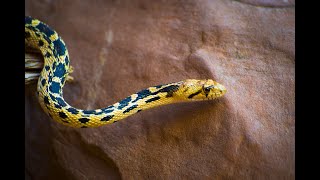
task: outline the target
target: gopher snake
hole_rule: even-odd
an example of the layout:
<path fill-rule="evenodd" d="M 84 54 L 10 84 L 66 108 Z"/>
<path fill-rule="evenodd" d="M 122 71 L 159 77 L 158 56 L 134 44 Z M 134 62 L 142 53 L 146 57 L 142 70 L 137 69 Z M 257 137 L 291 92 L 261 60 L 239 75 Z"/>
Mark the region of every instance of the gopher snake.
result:
<path fill-rule="evenodd" d="M 210 79 L 202 80 L 189 79 L 182 81 L 150 87 L 133 94 L 118 102 L 105 108 L 93 110 L 83 110 L 72 107 L 64 100 L 62 89 L 65 83 L 67 77 L 70 71 L 70 61 L 67 48 L 63 40 L 54 30 L 44 23 L 31 17 L 25 17 L 25 46 L 40 50 L 44 58 L 44 64 L 38 80 L 37 88 L 37 92 L 40 104 L 43 110 L 53 119 L 58 122 L 68 126 L 80 128 L 91 127 L 96 127 L 112 123 L 137 113 L 137 112 L 162 105 L 193 100 L 211 100 L 222 96 L 227 92 L 224 86 Z"/>

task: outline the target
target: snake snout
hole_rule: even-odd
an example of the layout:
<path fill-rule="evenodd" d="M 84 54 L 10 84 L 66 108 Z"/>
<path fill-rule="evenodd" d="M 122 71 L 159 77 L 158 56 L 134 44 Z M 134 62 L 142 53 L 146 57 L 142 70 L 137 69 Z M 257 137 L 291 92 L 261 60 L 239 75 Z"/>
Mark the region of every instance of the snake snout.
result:
<path fill-rule="evenodd" d="M 219 90 L 222 97 L 227 91 L 227 89 L 222 85 L 221 84 L 217 84 L 216 86 Z"/>

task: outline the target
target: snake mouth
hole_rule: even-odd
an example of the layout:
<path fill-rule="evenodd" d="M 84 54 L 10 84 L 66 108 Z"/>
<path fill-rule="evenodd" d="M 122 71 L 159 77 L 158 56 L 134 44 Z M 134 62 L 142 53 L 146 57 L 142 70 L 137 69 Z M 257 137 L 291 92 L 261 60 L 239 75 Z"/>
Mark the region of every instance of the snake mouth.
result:
<path fill-rule="evenodd" d="M 213 92 L 209 95 L 205 97 L 199 98 L 192 98 L 188 100 L 195 101 L 200 101 L 213 100 L 217 99 L 223 96 L 225 93 L 223 90 L 218 90 L 220 91 Z"/>
<path fill-rule="evenodd" d="M 209 101 L 217 99 L 217 97 L 207 97 L 209 98 L 195 99 L 189 99 L 192 101 Z"/>
<path fill-rule="evenodd" d="M 226 93 L 222 91 L 224 90 L 220 90 L 219 92 L 214 92 L 211 96 L 206 99 L 211 100 L 213 100 L 221 97 Z"/>

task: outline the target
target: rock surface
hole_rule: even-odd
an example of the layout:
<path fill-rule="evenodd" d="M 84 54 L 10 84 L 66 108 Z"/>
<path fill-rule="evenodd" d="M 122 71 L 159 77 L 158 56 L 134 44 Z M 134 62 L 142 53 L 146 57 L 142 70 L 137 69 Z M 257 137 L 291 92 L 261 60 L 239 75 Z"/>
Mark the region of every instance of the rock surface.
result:
<path fill-rule="evenodd" d="M 216 101 L 171 105 L 161 107 L 142 112 L 112 125 L 93 129 L 72 129 L 53 122 L 42 111 L 37 101 L 35 85 L 28 85 L 25 95 L 26 109 L 25 113 L 26 179 L 215 179 L 295 179 L 295 72 L 295 10 L 293 1 L 284 1 L 278 5 L 275 1 L 257 1 L 193 0 L 181 1 L 175 0 L 165 1 L 131 0 L 90 1 L 70 0 L 44 1 L 26 0 L 26 14 L 42 20 L 54 28 L 63 38 L 68 46 L 75 82 L 66 84 L 64 88 L 64 96 L 67 102 L 78 108 L 89 109 L 104 107 L 146 87 L 191 78 L 213 78 L 225 85 L 228 91 L 224 98 Z M 261 2 L 274 5 L 263 6 Z"/>

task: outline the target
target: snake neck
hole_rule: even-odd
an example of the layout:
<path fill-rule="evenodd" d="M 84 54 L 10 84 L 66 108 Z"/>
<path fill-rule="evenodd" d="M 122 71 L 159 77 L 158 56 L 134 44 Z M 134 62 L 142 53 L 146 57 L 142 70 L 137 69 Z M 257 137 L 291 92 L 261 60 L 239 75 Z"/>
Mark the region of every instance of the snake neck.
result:
<path fill-rule="evenodd" d="M 154 86 L 143 90 L 133 94 L 116 103 L 105 108 L 92 110 L 84 110 L 72 107 L 66 102 L 64 100 L 62 96 L 58 96 L 54 97 L 46 96 L 42 93 L 39 93 L 40 103 L 45 112 L 53 119 L 58 122 L 68 126 L 76 127 L 80 128 L 93 127 L 98 127 L 104 125 L 113 123 L 126 118 L 141 111 L 160 106 L 175 103 L 182 102 L 172 97 L 174 92 L 178 90 L 178 89 L 182 82 L 172 83 L 164 85 Z"/>

